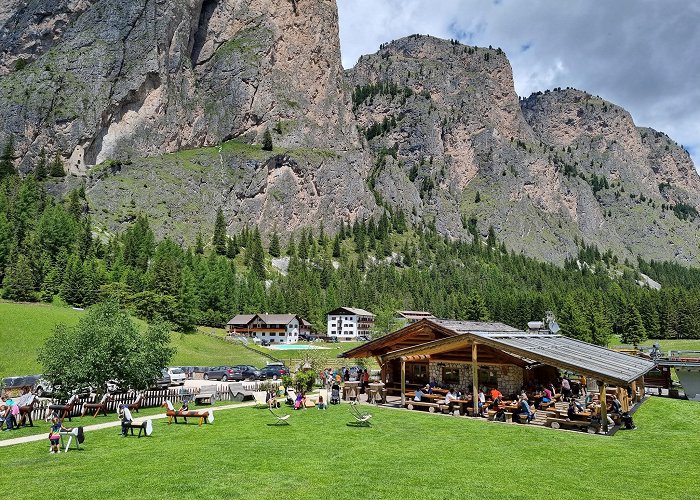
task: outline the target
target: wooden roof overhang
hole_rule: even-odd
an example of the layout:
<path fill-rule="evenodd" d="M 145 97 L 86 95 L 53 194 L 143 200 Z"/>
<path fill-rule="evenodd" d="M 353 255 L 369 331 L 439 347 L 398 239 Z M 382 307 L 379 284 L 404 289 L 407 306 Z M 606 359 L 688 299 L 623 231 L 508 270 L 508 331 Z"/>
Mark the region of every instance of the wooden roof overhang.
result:
<path fill-rule="evenodd" d="M 379 338 L 356 347 L 338 355 L 341 358 L 355 358 L 376 357 L 381 356 L 391 351 L 399 349 L 421 345 L 436 340 L 451 337 L 457 335 L 457 333 L 449 329 L 436 324 L 426 319 L 424 319 L 391 333 Z"/>
<path fill-rule="evenodd" d="M 501 356 L 521 360 L 520 366 L 536 362 L 585 375 L 594 379 L 608 383 L 626 385 L 640 378 L 655 366 L 652 361 L 618 352 L 602 347 L 559 335 L 545 334 L 532 334 L 516 331 L 500 332 L 467 332 L 461 331 L 455 336 L 389 352 L 379 358 L 383 363 L 392 359 L 412 360 L 417 356 L 429 356 L 432 361 L 444 357 L 445 353 L 465 351 L 466 347 L 475 343 L 477 347 L 477 364 L 487 364 L 488 355 L 493 351 L 499 351 Z M 487 359 L 480 357 L 483 351 Z"/>
<path fill-rule="evenodd" d="M 473 338 L 464 334 L 460 334 L 455 336 L 437 340 L 419 345 L 392 351 L 379 357 L 382 363 L 395 359 L 399 359 L 409 362 L 428 360 L 432 362 L 457 363 L 472 363 L 472 350 Z M 503 365 L 507 364 L 525 367 L 530 364 L 529 360 L 523 358 L 483 344 L 477 344 L 477 365 Z"/>

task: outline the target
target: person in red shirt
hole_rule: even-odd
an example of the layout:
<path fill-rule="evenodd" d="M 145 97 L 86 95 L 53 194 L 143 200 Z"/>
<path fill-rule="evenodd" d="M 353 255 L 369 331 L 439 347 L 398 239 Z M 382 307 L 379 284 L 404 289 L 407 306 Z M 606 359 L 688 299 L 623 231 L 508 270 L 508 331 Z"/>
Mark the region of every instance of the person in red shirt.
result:
<path fill-rule="evenodd" d="M 494 401 L 499 398 L 502 398 L 502 393 L 496 388 L 492 388 L 490 392 L 490 394 L 492 401 Z"/>

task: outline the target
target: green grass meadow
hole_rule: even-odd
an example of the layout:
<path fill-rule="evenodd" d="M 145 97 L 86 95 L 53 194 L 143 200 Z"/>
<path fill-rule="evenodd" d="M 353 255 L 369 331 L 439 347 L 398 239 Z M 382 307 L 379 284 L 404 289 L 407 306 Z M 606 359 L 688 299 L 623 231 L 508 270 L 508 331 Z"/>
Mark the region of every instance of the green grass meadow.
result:
<path fill-rule="evenodd" d="M 76 325 L 83 312 L 71 308 L 47 304 L 30 304 L 6 302 L 0 301 L 0 378 L 10 376 L 35 374 L 41 372 L 41 368 L 36 358 L 39 349 L 51 334 L 57 324 Z M 183 334 L 172 332 L 172 344 L 177 350 L 171 364 L 203 366 L 234 364 L 251 364 L 257 366 L 266 365 L 267 358 L 243 347 L 203 333 Z M 145 323 L 135 320 L 141 325 L 145 327 Z"/>
<path fill-rule="evenodd" d="M 271 426 L 274 420 L 266 409 L 244 408 L 219 411 L 213 425 L 169 425 L 163 420 L 154 421 L 154 433 L 150 438 L 119 438 L 117 428 L 87 433 L 83 451 L 50 455 L 45 441 L 0 448 L 0 462 L 5 470 L 0 483 L 11 488 L 13 500 L 58 494 L 72 498 L 244 498 L 248 499 L 291 498 L 375 499 L 468 498 L 520 499 L 529 498 L 586 499 L 698 498 L 697 472 L 700 467 L 700 403 L 651 397 L 634 416 L 638 430 L 622 431 L 611 437 L 552 430 L 516 424 L 504 424 L 400 410 L 371 408 L 373 425 L 367 429 L 349 426 L 354 421 L 345 404 L 322 411 L 311 409 L 295 412 L 283 407 L 282 413 L 291 413 L 289 426 Z"/>

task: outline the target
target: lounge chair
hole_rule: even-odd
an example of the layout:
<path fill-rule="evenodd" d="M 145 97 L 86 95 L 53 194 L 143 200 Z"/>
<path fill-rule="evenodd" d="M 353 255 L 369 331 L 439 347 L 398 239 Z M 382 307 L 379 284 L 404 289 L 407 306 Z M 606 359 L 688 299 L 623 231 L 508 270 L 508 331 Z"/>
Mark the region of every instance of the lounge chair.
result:
<path fill-rule="evenodd" d="M 64 420 L 66 417 L 71 422 L 71 414 L 73 410 L 75 405 L 79 402 L 79 395 L 75 394 L 63 405 L 58 404 L 56 405 L 50 405 L 49 408 L 50 411 L 57 415 L 60 420 Z"/>
<path fill-rule="evenodd" d="M 372 417 L 372 415 L 368 413 L 360 411 L 356 402 L 350 402 L 350 412 L 355 419 L 358 426 L 369 426 L 371 425 L 369 421 Z"/>
<path fill-rule="evenodd" d="M 138 413 L 143 401 L 143 393 L 139 393 L 134 401 L 128 405 L 128 409 L 134 411 Z"/>
<path fill-rule="evenodd" d="M 288 389 L 287 391 L 287 395 L 286 402 L 291 405 L 294 406 L 296 398 L 296 392 L 292 389 Z"/>
<path fill-rule="evenodd" d="M 94 410 L 93 418 L 96 418 L 101 411 L 107 417 L 107 403 L 113 399 L 109 393 L 105 393 L 100 401 L 96 403 L 84 403 L 82 412 L 80 416 L 85 416 L 88 412 L 88 411 L 92 412 Z"/>
<path fill-rule="evenodd" d="M 276 418 L 276 422 L 275 423 L 270 425 L 289 425 L 289 424 L 288 420 L 290 416 L 289 414 L 283 415 L 279 415 L 270 408 L 269 409 L 270 413 Z"/>
<path fill-rule="evenodd" d="M 183 418 L 185 423 L 187 423 L 187 417 L 199 418 L 199 427 L 206 420 L 207 423 L 213 423 L 214 419 L 214 415 L 213 411 L 179 411 L 175 409 L 171 401 L 167 400 L 160 407 L 167 407 L 166 415 L 168 419 L 169 426 L 174 420 L 177 425 L 177 418 L 179 417 Z"/>
<path fill-rule="evenodd" d="M 254 394 L 255 404 L 256 407 L 263 407 L 268 406 L 268 404 L 266 400 L 267 398 L 267 392 L 265 391 L 256 391 L 252 394 Z"/>

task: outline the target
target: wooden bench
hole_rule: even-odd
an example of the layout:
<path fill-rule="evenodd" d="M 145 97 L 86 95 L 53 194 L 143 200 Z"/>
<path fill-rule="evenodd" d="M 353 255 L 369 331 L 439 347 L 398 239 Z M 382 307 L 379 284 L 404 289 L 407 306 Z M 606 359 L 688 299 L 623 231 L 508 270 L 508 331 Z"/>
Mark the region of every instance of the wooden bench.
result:
<path fill-rule="evenodd" d="M 497 410 L 488 410 L 488 414 L 487 419 L 490 421 L 495 421 L 495 417 L 498 412 L 503 410 L 495 411 Z M 504 411 L 505 421 L 507 423 L 512 423 L 513 419 L 513 413 L 508 411 Z"/>
<path fill-rule="evenodd" d="M 587 420 L 572 420 L 561 418 L 547 417 L 546 421 L 546 425 L 554 429 L 558 429 L 562 427 L 571 427 L 579 429 L 584 429 L 590 434 L 594 434 L 600 431 L 600 424 L 594 424 Z"/>
<path fill-rule="evenodd" d="M 213 404 L 216 400 L 217 395 L 218 393 L 217 388 L 214 384 L 209 386 L 201 386 L 199 394 L 195 395 L 194 400 L 195 404 L 204 404 L 205 402 L 209 404 Z"/>
<path fill-rule="evenodd" d="M 436 411 L 440 409 L 440 405 L 436 403 L 431 403 L 419 401 L 406 401 L 406 407 L 408 410 L 412 410 L 420 408 L 427 408 L 430 413 L 434 413 Z"/>

